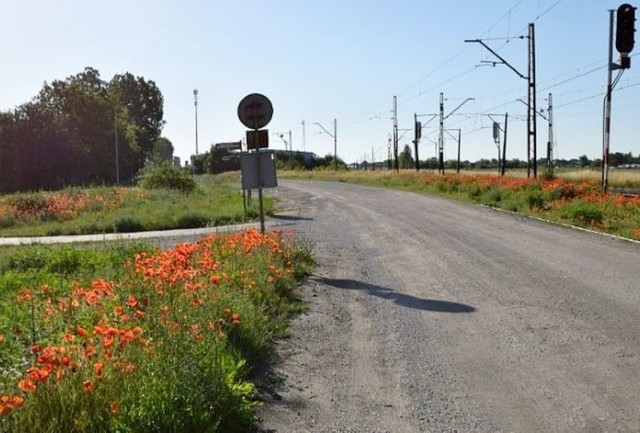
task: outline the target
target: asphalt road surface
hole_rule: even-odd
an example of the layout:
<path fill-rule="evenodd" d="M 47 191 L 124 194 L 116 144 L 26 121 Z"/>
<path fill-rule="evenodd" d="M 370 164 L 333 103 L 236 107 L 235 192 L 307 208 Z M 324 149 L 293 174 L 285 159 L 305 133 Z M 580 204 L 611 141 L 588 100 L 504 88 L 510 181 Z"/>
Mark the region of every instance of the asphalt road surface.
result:
<path fill-rule="evenodd" d="M 282 181 L 278 188 L 266 192 L 281 199 L 285 210 L 269 223 L 294 230 L 303 241 L 312 244 L 318 264 L 315 274 L 301 287 L 301 296 L 309 302 L 309 311 L 294 321 L 291 338 L 280 343 L 281 359 L 275 370 L 282 380 L 272 389 L 262 414 L 261 432 L 587 432 L 640 431 L 640 244 L 558 226 L 478 206 L 454 202 L 431 196 L 341 183 Z"/>

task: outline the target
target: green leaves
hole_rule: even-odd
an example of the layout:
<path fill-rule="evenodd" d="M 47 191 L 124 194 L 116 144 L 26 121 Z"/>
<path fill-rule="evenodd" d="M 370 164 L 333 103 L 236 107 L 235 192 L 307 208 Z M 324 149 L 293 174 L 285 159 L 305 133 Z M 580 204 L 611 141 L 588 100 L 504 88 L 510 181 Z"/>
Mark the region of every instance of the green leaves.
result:
<path fill-rule="evenodd" d="M 146 159 L 152 156 L 155 142 L 160 139 L 163 125 L 163 97 L 154 82 L 128 73 L 117 75 L 109 82 L 102 80 L 97 69 L 87 67 L 81 72 L 64 80 L 55 80 L 50 84 L 46 83 L 34 99 L 17 108 L 14 113 L 0 113 L 0 192 L 46 189 L 58 189 L 64 186 L 116 182 L 116 163 L 122 180 L 132 180 L 143 166 Z M 165 145 L 163 155 L 173 157 L 166 154 L 173 151 Z"/>

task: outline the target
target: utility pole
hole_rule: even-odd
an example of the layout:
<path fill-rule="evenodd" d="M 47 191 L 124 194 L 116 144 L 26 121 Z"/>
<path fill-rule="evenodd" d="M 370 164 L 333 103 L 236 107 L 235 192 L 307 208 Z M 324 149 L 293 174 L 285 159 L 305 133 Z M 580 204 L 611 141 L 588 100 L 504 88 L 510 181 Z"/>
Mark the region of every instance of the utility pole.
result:
<path fill-rule="evenodd" d="M 302 148 L 306 153 L 306 138 L 305 125 L 305 121 L 303 118 L 302 123 Z"/>
<path fill-rule="evenodd" d="M 553 142 L 553 116 L 552 93 L 549 93 L 548 98 L 548 109 L 547 113 L 548 119 L 548 132 L 547 155 L 547 170 L 548 174 L 552 176 L 554 167 L 553 160 Z"/>
<path fill-rule="evenodd" d="M 334 130 L 333 134 L 332 134 L 318 122 L 314 122 L 314 124 L 321 128 L 325 133 L 334 139 L 334 171 L 337 171 L 337 119 L 334 118 Z"/>
<path fill-rule="evenodd" d="M 528 177 L 530 177 L 531 165 L 533 168 L 533 177 L 537 179 L 537 126 L 537 121 L 536 117 L 537 113 L 536 106 L 536 78 L 535 55 L 535 43 L 534 24 L 530 22 L 529 27 L 529 38 L 528 36 L 529 47 L 528 90 L 528 96 L 529 106 L 527 118 L 528 126 Z M 532 154 L 533 161 L 530 159 Z"/>
<path fill-rule="evenodd" d="M 528 99 L 527 108 L 528 106 L 527 119 L 527 176 L 531 177 L 532 170 L 534 178 L 537 177 L 537 138 L 536 123 L 537 119 L 536 100 L 536 76 L 535 53 L 535 32 L 534 23 L 529 23 L 528 28 L 528 76 L 523 75 L 495 51 L 488 46 L 484 41 L 479 39 L 471 40 L 464 40 L 467 42 L 479 43 L 501 61 L 493 64 L 499 63 L 506 65 L 521 78 L 527 80 Z"/>
<path fill-rule="evenodd" d="M 458 134 L 457 159 L 457 174 L 459 174 L 460 170 L 460 161 L 461 141 L 461 129 L 458 129 Z"/>
<path fill-rule="evenodd" d="M 395 95 L 393 98 L 393 147 L 395 163 L 394 164 L 396 173 L 400 172 L 399 171 L 398 150 L 398 136 L 397 113 L 397 98 Z"/>
<path fill-rule="evenodd" d="M 443 152 L 444 142 L 444 138 L 443 134 L 444 130 L 444 99 L 442 91 L 439 96 L 439 125 L 438 148 L 438 170 L 439 174 L 445 174 L 444 163 L 444 156 Z"/>
<path fill-rule="evenodd" d="M 504 128 L 503 150 L 502 154 L 501 175 L 503 177 L 505 176 L 506 162 L 507 139 L 508 113 L 505 113 Z"/>
<path fill-rule="evenodd" d="M 418 173 L 419 170 L 419 150 L 418 152 L 419 143 L 421 136 L 422 125 L 420 124 L 422 123 L 417 120 L 417 113 L 414 113 L 414 128 L 415 126 L 414 141 L 413 139 L 415 150 L 415 168 Z"/>
<path fill-rule="evenodd" d="M 194 88 L 193 92 L 194 96 L 195 117 L 195 139 L 196 151 L 196 155 L 198 155 L 198 116 L 197 112 L 198 102 L 198 90 Z"/>
<path fill-rule="evenodd" d="M 292 148 L 292 132 L 293 131 L 289 130 L 289 160 L 288 158 L 289 166 L 289 170 L 293 169 L 292 168 L 292 159 L 293 155 Z"/>
<path fill-rule="evenodd" d="M 337 171 L 337 120 L 338 119 L 334 118 L 334 136 L 333 134 L 334 142 L 334 171 Z"/>
<path fill-rule="evenodd" d="M 388 158 L 387 162 L 388 170 L 391 171 L 392 169 L 392 159 L 391 144 L 392 140 L 391 135 L 389 135 L 388 140 Z"/>
<path fill-rule="evenodd" d="M 443 137 L 444 129 L 444 121 L 453 114 L 459 109 L 467 102 L 476 99 L 474 98 L 467 98 L 455 108 L 448 114 L 444 117 L 444 100 L 443 93 L 440 93 L 440 109 L 439 116 L 440 123 L 439 127 L 438 148 L 438 158 L 439 174 L 445 174 L 444 163 L 444 135 Z"/>
<path fill-rule="evenodd" d="M 114 137 L 115 145 L 116 179 L 116 185 L 120 185 L 120 180 L 119 157 L 119 149 L 118 136 L 117 113 L 117 109 L 114 109 L 114 131 L 115 136 Z"/>

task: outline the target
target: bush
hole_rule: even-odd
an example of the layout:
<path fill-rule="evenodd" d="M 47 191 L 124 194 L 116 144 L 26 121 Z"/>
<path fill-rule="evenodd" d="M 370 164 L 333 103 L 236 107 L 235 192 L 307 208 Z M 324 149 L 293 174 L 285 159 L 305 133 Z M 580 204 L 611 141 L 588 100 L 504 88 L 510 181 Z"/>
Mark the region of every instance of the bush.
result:
<path fill-rule="evenodd" d="M 196 188 L 196 183 L 190 172 L 180 167 L 174 165 L 166 161 L 165 161 L 146 167 L 139 182 L 139 186 L 146 189 L 163 189 L 178 190 L 185 193 L 192 193 Z"/>
<path fill-rule="evenodd" d="M 144 224 L 135 218 L 129 217 L 121 217 L 115 221 L 114 226 L 115 232 L 120 233 L 130 233 L 135 232 L 144 231 Z"/>
<path fill-rule="evenodd" d="M 490 206 L 498 206 L 502 199 L 502 193 L 500 189 L 495 187 L 491 187 L 491 188 L 485 191 L 480 195 L 479 200 L 481 203 Z"/>
<path fill-rule="evenodd" d="M 177 221 L 177 227 L 184 229 L 205 227 L 211 222 L 211 218 L 201 212 L 197 211 L 187 211 L 178 216 Z"/>
<path fill-rule="evenodd" d="M 588 225 L 602 224 L 604 220 L 604 214 L 601 208 L 599 208 L 596 204 L 580 200 L 577 200 L 566 205 L 562 208 L 561 215 L 563 218 L 567 218 L 579 223 L 590 224 Z"/>
<path fill-rule="evenodd" d="M 540 191 L 533 190 L 535 191 L 526 191 L 526 199 L 529 209 L 533 211 L 539 211 L 544 209 L 545 202 L 543 195 Z"/>

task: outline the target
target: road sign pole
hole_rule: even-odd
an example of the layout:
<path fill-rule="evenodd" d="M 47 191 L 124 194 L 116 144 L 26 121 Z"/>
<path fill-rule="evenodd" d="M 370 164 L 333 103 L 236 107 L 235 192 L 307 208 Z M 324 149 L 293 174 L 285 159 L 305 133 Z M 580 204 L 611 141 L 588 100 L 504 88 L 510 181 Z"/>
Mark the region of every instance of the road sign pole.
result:
<path fill-rule="evenodd" d="M 262 179 L 260 169 L 260 147 L 259 144 L 256 148 L 256 152 L 257 156 L 256 159 L 257 163 L 256 172 L 259 183 L 258 190 L 259 208 L 259 212 L 261 233 L 264 234 L 265 232 L 265 224 L 264 213 L 263 198 L 262 183 Z M 256 128 L 255 131 L 254 129 L 257 138 L 258 133 Z"/>
<path fill-rule="evenodd" d="M 254 135 L 256 155 L 256 173 L 258 180 L 258 191 L 261 233 L 265 232 L 264 210 L 263 199 L 263 192 L 262 190 L 264 182 L 261 173 L 260 147 L 262 146 L 259 130 L 267 125 L 271 120 L 273 113 L 273 108 L 271 103 L 268 98 L 260 94 L 255 93 L 248 95 L 242 99 L 238 107 L 238 116 L 241 122 L 248 128 L 252 129 Z M 268 135 L 264 145 L 268 146 Z M 250 141 L 248 135 L 247 139 L 248 147 Z"/>

